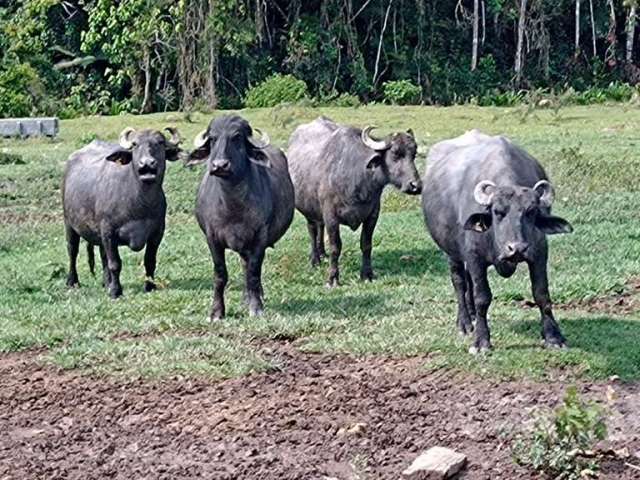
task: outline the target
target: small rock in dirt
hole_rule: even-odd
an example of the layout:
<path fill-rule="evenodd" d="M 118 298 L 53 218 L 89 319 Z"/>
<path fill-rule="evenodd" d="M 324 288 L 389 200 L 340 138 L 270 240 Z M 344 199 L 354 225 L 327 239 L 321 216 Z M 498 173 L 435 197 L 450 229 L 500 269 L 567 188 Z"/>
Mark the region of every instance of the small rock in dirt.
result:
<path fill-rule="evenodd" d="M 446 479 L 451 477 L 460 471 L 464 466 L 467 459 L 465 455 L 447 448 L 438 446 L 433 447 L 419 455 L 407 469 L 403 473 L 404 476 L 411 478 L 421 478 L 421 476 L 426 474 L 433 475 L 435 478 Z"/>
<path fill-rule="evenodd" d="M 367 425 L 366 423 L 359 422 L 345 427 L 341 427 L 337 432 L 337 436 L 350 435 L 359 436 L 363 435 L 366 431 Z"/>

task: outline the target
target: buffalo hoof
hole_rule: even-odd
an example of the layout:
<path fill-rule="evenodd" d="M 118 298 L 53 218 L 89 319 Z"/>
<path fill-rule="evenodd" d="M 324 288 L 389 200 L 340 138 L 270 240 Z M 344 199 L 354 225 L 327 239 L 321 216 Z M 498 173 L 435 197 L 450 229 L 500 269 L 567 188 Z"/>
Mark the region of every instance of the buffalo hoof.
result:
<path fill-rule="evenodd" d="M 225 316 L 223 312 L 212 312 L 210 316 L 209 315 L 209 320 L 211 323 L 220 321 L 225 318 L 223 317 Z"/>
<path fill-rule="evenodd" d="M 371 271 L 367 271 L 369 272 L 362 272 L 360 276 L 360 280 L 364 282 L 371 282 L 374 280 L 375 276 L 373 272 Z"/>
<path fill-rule="evenodd" d="M 330 280 L 325 284 L 326 288 L 331 289 L 336 288 L 340 286 L 339 281 L 336 279 L 332 279 L 334 280 Z"/>
<path fill-rule="evenodd" d="M 111 299 L 117 299 L 122 296 L 122 290 L 121 288 L 119 289 L 113 289 L 109 291 L 109 295 Z"/>
<path fill-rule="evenodd" d="M 320 266 L 321 262 L 321 258 L 319 257 L 312 257 L 310 261 L 311 267 L 314 268 Z"/>
<path fill-rule="evenodd" d="M 568 348 L 564 339 L 560 338 L 548 338 L 550 339 L 545 339 L 543 343 L 544 347 L 544 348 L 551 349 L 566 349 Z"/>
<path fill-rule="evenodd" d="M 257 317 L 262 316 L 264 311 L 262 307 L 253 307 L 249 309 L 249 313 L 250 317 Z"/>
<path fill-rule="evenodd" d="M 148 293 L 157 289 L 157 287 L 155 283 L 147 280 L 147 281 L 144 282 L 144 291 Z"/>
<path fill-rule="evenodd" d="M 66 283 L 67 287 L 72 288 L 76 288 L 80 286 L 79 283 L 78 278 L 75 276 L 69 275 L 66 281 Z"/>
<path fill-rule="evenodd" d="M 480 340 L 475 340 L 473 345 L 469 349 L 469 353 L 474 355 L 483 354 L 481 355 L 487 354 L 491 352 L 492 348 L 490 341 L 482 339 Z"/>
<path fill-rule="evenodd" d="M 472 323 L 470 321 L 468 322 L 460 322 L 458 323 L 459 333 L 461 336 L 465 337 L 469 335 L 474 332 L 474 327 Z"/>

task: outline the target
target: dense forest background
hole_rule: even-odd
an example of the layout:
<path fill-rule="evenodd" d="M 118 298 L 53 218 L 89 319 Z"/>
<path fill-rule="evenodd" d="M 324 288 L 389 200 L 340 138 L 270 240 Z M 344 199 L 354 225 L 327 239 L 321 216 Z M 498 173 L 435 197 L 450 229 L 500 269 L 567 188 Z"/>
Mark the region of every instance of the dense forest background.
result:
<path fill-rule="evenodd" d="M 0 0 L 0 116 L 54 113 L 63 117 L 92 113 L 115 114 L 125 111 L 143 112 L 241 107 L 246 104 L 261 105 L 260 95 L 306 97 L 318 103 L 356 104 L 360 102 L 393 101 L 400 103 L 448 104 L 474 101 L 483 104 L 507 102 L 523 90 L 574 91 L 609 88 L 630 88 L 640 81 L 636 32 L 637 0 L 139 0 Z M 270 88 L 286 92 L 255 91 L 260 83 L 278 73 Z"/>

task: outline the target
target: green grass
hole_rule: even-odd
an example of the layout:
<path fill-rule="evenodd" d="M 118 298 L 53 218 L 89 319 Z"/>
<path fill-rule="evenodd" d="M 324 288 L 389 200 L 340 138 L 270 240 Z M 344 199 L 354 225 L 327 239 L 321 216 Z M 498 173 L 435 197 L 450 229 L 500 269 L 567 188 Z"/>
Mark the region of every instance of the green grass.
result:
<path fill-rule="evenodd" d="M 385 193 L 383 211 L 374 239 L 373 265 L 378 278 L 370 285 L 357 282 L 360 260 L 358 235 L 343 227 L 342 287 L 330 291 L 323 286 L 327 266 L 314 270 L 308 265 L 308 239 L 303 219 L 297 214 L 291 229 L 267 256 L 264 269 L 266 316 L 250 319 L 241 301 L 241 265 L 235 255 L 229 255 L 230 283 L 227 290 L 228 319 L 215 325 L 206 321 L 210 307 L 212 266 L 206 243 L 192 215 L 196 189 L 203 171 L 170 163 L 164 185 L 169 204 L 168 228 L 159 252 L 158 276 L 161 290 L 144 295 L 142 256 L 122 248 L 124 298 L 113 302 L 89 273 L 84 254 L 80 256 L 80 289 L 70 290 L 64 286 L 67 260 L 62 224 L 59 186 L 66 157 L 92 138 L 115 139 L 124 126 L 159 128 L 176 124 L 189 144 L 211 116 L 196 114 L 190 123 L 177 113 L 143 116 L 97 117 L 63 121 L 59 140 L 0 141 L 0 152 L 21 158 L 0 166 L 0 353 L 44 347 L 44 358 L 63 367 L 130 376 L 161 377 L 168 375 L 230 377 L 271 368 L 270 361 L 258 355 L 255 338 L 295 338 L 301 349 L 401 356 L 427 354 L 426 368 L 452 368 L 498 376 L 605 378 L 614 374 L 628 380 L 640 379 L 640 313 L 616 316 L 563 309 L 555 311 L 571 347 L 568 351 L 546 351 L 540 347 L 537 309 L 523 308 L 521 300 L 530 298 L 530 288 L 524 267 L 509 281 L 491 274 L 495 299 L 490 314 L 495 352 L 484 359 L 467 355 L 468 341 L 456 334 L 454 301 L 446 261 L 425 232 L 417 198 L 399 194 L 390 187 Z M 640 273 L 640 159 L 637 136 L 640 126 L 640 110 L 614 106 L 564 108 L 558 116 L 545 110 L 523 121 L 510 109 L 466 107 L 438 108 L 372 106 L 353 109 L 280 108 L 241 112 L 254 125 L 268 131 L 274 143 L 284 146 L 294 126 L 322 114 L 357 125 L 375 123 L 384 131 L 413 128 L 420 143 L 419 169 L 423 171 L 426 151 L 431 144 L 473 128 L 506 134 L 526 148 L 544 164 L 557 188 L 556 212 L 574 223 L 575 234 L 551 238 L 551 291 L 556 302 L 576 301 L 621 291 L 629 280 Z"/>

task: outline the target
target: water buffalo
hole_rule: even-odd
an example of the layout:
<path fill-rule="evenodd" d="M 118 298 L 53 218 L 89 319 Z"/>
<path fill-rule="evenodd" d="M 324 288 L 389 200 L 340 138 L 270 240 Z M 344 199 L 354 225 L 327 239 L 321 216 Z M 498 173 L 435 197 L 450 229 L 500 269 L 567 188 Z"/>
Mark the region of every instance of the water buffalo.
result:
<path fill-rule="evenodd" d="M 327 229 L 331 253 L 328 286 L 333 287 L 339 285 L 339 270 L 338 263 L 341 250 L 340 225 L 347 225 L 354 231 L 362 224 L 360 244 L 362 253 L 361 279 L 370 281 L 374 277 L 371 262 L 372 236 L 379 216 L 381 195 L 385 186 L 390 183 L 407 194 L 419 194 L 422 186 L 414 163 L 417 147 L 412 131 L 394 134 L 383 141 L 370 138 L 371 125 L 363 130 L 338 124 L 327 118 L 321 117 L 312 122 L 298 127 L 290 138 L 288 154 L 295 191 L 295 207 L 306 217 L 311 243 L 311 264 L 316 267 L 324 253 L 324 227 Z"/>
<path fill-rule="evenodd" d="M 524 151 L 502 136 L 490 137 L 474 129 L 460 137 L 438 143 L 429 152 L 422 199 L 422 204 L 426 225 L 433 239 L 448 256 L 452 281 L 458 301 L 457 325 L 464 335 L 474 330 L 471 318 L 475 316 L 475 338 L 469 352 L 474 353 L 491 350 L 487 313 L 492 297 L 486 271 L 492 264 L 502 277 L 511 277 L 520 262 L 528 263 L 534 299 L 541 312 L 542 334 L 546 346 L 564 347 L 565 340 L 554 318 L 548 287 L 547 268 L 548 249 L 546 235 L 572 232 L 572 227 L 567 221 L 550 213 L 555 192 L 540 164 Z"/>
<path fill-rule="evenodd" d="M 103 282 L 109 289 L 110 296 L 115 299 L 123 293 L 120 280 L 121 262 L 117 246 L 126 245 L 138 252 L 146 245 L 144 261 L 146 276 L 144 290 L 148 292 L 155 289 L 153 278 L 156 266 L 156 255 L 163 236 L 165 225 L 166 201 L 162 186 L 167 160 L 176 160 L 180 152 L 178 131 L 172 128 L 167 128 L 171 135 L 168 140 L 160 131 L 142 130 L 137 132 L 132 128 L 125 128 L 120 135 L 119 145 L 96 140 L 70 155 L 66 166 L 62 188 L 62 195 L 67 246 L 70 263 L 67 285 L 74 286 L 79 285 L 76 267 L 80 238 L 88 241 L 89 263 L 93 271 L 93 245 L 99 246 L 103 269 Z"/>
<path fill-rule="evenodd" d="M 229 115 L 212 120 L 208 127 L 196 137 L 194 144 L 196 148 L 189 156 L 187 166 L 207 162 L 207 170 L 204 175 L 197 194 L 196 215 L 200 227 L 206 236 L 214 265 L 214 287 L 211 320 L 222 319 L 225 314 L 224 291 L 228 278 L 225 259 L 225 249 L 229 248 L 239 254 L 243 262 L 246 282 L 245 296 L 251 316 L 260 315 L 263 309 L 261 271 L 266 248 L 271 247 L 283 236 L 292 222 L 294 210 L 294 192 L 288 170 L 287 159 L 281 150 L 270 145 L 266 135 L 261 139 L 254 138 L 252 129 L 248 122 L 239 116 Z"/>

